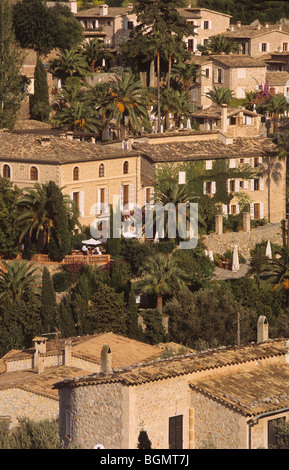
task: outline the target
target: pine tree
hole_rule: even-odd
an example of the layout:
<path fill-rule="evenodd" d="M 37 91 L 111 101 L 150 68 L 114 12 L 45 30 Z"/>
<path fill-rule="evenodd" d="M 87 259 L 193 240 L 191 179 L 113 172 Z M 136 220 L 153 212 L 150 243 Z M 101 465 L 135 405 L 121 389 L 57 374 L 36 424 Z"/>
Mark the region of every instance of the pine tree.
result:
<path fill-rule="evenodd" d="M 41 308 L 42 325 L 43 332 L 50 332 L 55 330 L 56 324 L 56 295 L 54 289 L 52 280 L 49 272 L 46 266 L 43 268 L 42 281 Z"/>
<path fill-rule="evenodd" d="M 12 12 L 10 2 L 7 0 L 1 0 L 0 5 L 0 128 L 9 127 L 7 128 L 12 128 L 16 119 L 24 94 L 24 81 L 21 75 L 21 68 L 23 61 L 23 55 L 15 40 L 12 24 Z"/>
<path fill-rule="evenodd" d="M 45 121 L 49 118 L 50 111 L 49 96 L 49 92 L 47 78 L 47 73 L 43 63 L 38 55 L 35 69 L 34 74 L 34 102 L 31 114 L 31 117 L 36 120 Z"/>

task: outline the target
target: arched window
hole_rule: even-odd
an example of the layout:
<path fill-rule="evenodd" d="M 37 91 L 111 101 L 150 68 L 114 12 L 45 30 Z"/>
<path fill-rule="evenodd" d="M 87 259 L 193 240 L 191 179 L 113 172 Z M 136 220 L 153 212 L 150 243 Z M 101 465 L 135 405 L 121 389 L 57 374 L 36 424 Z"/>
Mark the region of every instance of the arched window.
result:
<path fill-rule="evenodd" d="M 75 167 L 73 170 L 73 180 L 76 181 L 74 180 L 79 180 L 79 167 Z"/>
<path fill-rule="evenodd" d="M 30 168 L 30 180 L 35 181 L 39 180 L 38 179 L 38 172 L 37 168 L 33 166 L 33 167 Z"/>
<path fill-rule="evenodd" d="M 123 165 L 123 174 L 128 174 L 128 170 L 129 166 L 128 161 L 125 161 Z"/>
<path fill-rule="evenodd" d="M 3 177 L 6 178 L 10 178 L 10 169 L 9 165 L 5 164 L 3 167 Z"/>
<path fill-rule="evenodd" d="M 102 164 L 104 163 L 100 164 L 99 169 L 99 177 L 104 177 L 104 164 Z"/>

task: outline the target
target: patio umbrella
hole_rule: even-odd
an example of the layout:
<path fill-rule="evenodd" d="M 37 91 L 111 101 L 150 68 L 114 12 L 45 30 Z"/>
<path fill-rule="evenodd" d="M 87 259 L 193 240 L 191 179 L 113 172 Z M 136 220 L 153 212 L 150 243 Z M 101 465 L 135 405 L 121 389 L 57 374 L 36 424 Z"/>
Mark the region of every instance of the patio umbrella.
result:
<path fill-rule="evenodd" d="M 272 252 L 271 247 L 270 240 L 268 240 L 266 248 L 265 256 L 266 256 L 270 259 L 272 259 Z"/>
<path fill-rule="evenodd" d="M 123 235 L 125 238 L 136 238 L 136 235 L 134 233 L 130 232 L 124 232 Z"/>
<path fill-rule="evenodd" d="M 101 244 L 101 241 L 100 240 L 96 240 L 92 238 L 91 238 L 87 240 L 82 240 L 82 242 L 81 242 L 83 245 L 94 246 Z"/>
<path fill-rule="evenodd" d="M 232 271 L 235 272 L 239 270 L 239 263 L 238 250 L 238 246 L 236 245 L 234 245 L 233 253 L 232 266 Z"/>

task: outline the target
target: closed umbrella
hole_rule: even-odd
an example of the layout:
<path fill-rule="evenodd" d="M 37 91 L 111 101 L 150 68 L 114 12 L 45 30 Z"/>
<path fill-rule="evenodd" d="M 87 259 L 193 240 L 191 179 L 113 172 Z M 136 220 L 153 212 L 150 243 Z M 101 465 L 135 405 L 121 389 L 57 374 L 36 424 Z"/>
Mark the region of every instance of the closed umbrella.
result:
<path fill-rule="evenodd" d="M 266 256 L 270 259 L 272 259 L 272 253 L 270 240 L 268 240 L 266 248 L 265 256 Z"/>
<path fill-rule="evenodd" d="M 234 245 L 233 253 L 232 266 L 232 271 L 234 272 L 238 271 L 240 266 L 239 265 L 238 247 L 237 245 Z"/>

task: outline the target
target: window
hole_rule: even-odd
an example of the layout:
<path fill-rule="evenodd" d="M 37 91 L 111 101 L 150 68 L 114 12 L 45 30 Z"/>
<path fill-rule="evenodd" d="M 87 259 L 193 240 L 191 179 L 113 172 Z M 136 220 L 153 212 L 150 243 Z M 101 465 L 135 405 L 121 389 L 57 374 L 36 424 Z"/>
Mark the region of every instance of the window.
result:
<path fill-rule="evenodd" d="M 282 418 L 276 418 L 268 421 L 268 448 L 275 448 L 279 449 L 283 448 L 279 443 L 279 447 L 278 445 L 278 429 L 279 425 L 280 427 L 285 424 L 285 417 L 280 417 Z"/>
<path fill-rule="evenodd" d="M 194 26 L 194 21 L 189 19 L 188 18 L 187 22 L 189 25 Z"/>
<path fill-rule="evenodd" d="M 246 43 L 242 43 L 241 46 L 241 54 L 244 54 L 242 55 L 246 54 Z"/>
<path fill-rule="evenodd" d="M 203 194 L 216 194 L 216 182 L 212 181 L 208 181 L 210 182 L 204 182 L 203 185 Z"/>
<path fill-rule="evenodd" d="M 99 169 L 99 177 L 104 177 L 104 164 L 102 164 L 104 163 L 100 164 Z"/>
<path fill-rule="evenodd" d="M 123 174 L 128 174 L 128 172 L 129 166 L 128 161 L 125 161 L 123 165 Z"/>
<path fill-rule="evenodd" d="M 209 68 L 206 68 L 205 71 L 205 75 L 208 79 L 210 76 L 210 72 Z"/>
<path fill-rule="evenodd" d="M 238 79 L 242 79 L 245 78 L 246 74 L 246 69 L 244 68 L 238 68 L 237 71 L 237 77 Z"/>
<path fill-rule="evenodd" d="M 35 181 L 39 180 L 38 179 L 38 172 L 37 168 L 33 166 L 33 167 L 30 168 L 30 180 Z"/>
<path fill-rule="evenodd" d="M 241 179 L 239 185 L 240 189 L 244 189 L 244 181 L 242 180 Z"/>
<path fill-rule="evenodd" d="M 73 180 L 79 180 L 79 168 L 77 167 L 76 166 L 73 170 Z"/>
<path fill-rule="evenodd" d="M 4 178 L 10 178 L 10 169 L 9 165 L 5 164 L 3 167 L 3 173 L 2 173 Z"/>
<path fill-rule="evenodd" d="M 254 191 L 256 191 L 260 189 L 260 180 L 258 179 L 254 179 Z"/>
<path fill-rule="evenodd" d="M 263 52 L 267 52 L 267 43 L 262 43 L 261 46 L 261 51 Z"/>
<path fill-rule="evenodd" d="M 203 24 L 203 29 L 209 29 L 209 21 L 204 21 Z"/>
<path fill-rule="evenodd" d="M 74 192 L 73 195 L 73 200 L 76 208 L 79 210 L 79 192 Z"/>
<path fill-rule="evenodd" d="M 169 448 L 172 449 L 182 449 L 183 447 L 183 415 L 178 415 L 180 416 L 176 416 L 169 418 Z"/>
<path fill-rule="evenodd" d="M 222 83 L 223 74 L 222 73 L 222 69 L 218 68 L 220 69 L 217 69 L 217 81 L 218 83 Z"/>
<path fill-rule="evenodd" d="M 259 157 L 254 157 L 254 168 L 260 167 L 259 166 Z"/>
<path fill-rule="evenodd" d="M 287 52 L 288 50 L 288 43 L 283 43 L 283 47 L 282 48 L 283 52 Z"/>
<path fill-rule="evenodd" d="M 194 40 L 192 39 L 188 39 L 188 50 L 190 51 L 194 51 Z"/>
<path fill-rule="evenodd" d="M 123 205 L 125 205 L 129 203 L 129 185 L 124 185 L 123 188 Z"/>
<path fill-rule="evenodd" d="M 243 118 L 243 125 L 252 125 L 252 117 L 248 115 L 245 115 L 244 113 Z"/>
<path fill-rule="evenodd" d="M 229 191 L 231 192 L 235 192 L 235 180 L 230 180 L 229 183 Z"/>
<path fill-rule="evenodd" d="M 230 210 L 231 208 L 230 212 L 232 215 L 236 215 L 237 213 L 237 206 L 235 205 L 230 205 Z"/>
<path fill-rule="evenodd" d="M 147 203 L 151 203 L 152 202 L 151 199 L 152 197 L 151 192 L 151 188 L 146 188 L 146 201 Z"/>
<path fill-rule="evenodd" d="M 133 21 L 128 21 L 127 24 L 127 28 L 128 30 L 132 30 L 134 28 L 134 24 Z"/>

